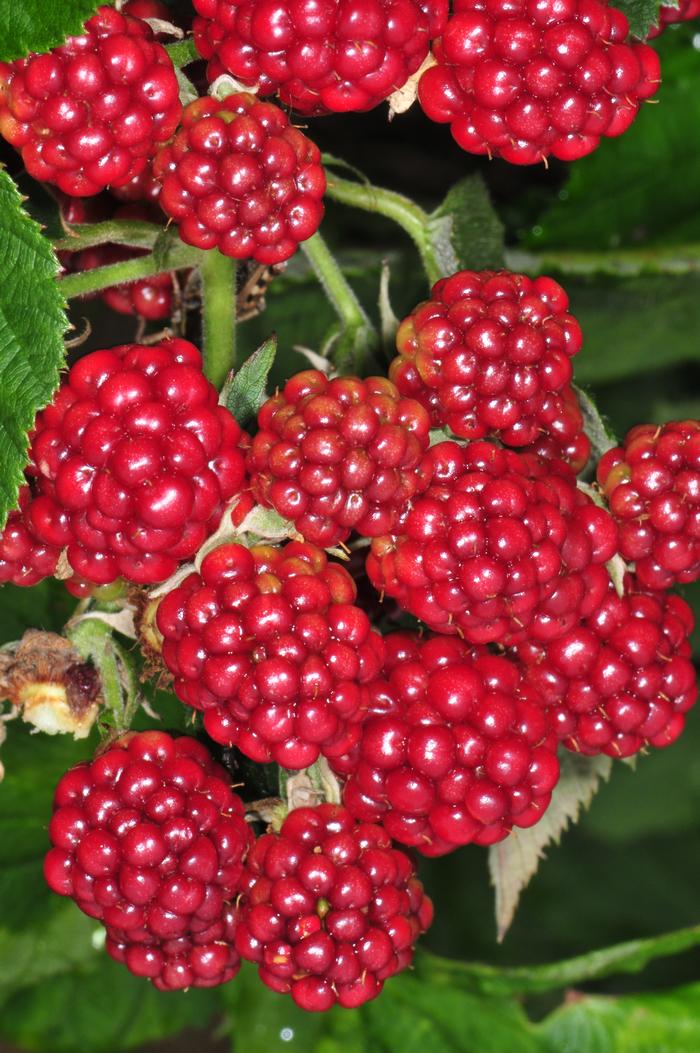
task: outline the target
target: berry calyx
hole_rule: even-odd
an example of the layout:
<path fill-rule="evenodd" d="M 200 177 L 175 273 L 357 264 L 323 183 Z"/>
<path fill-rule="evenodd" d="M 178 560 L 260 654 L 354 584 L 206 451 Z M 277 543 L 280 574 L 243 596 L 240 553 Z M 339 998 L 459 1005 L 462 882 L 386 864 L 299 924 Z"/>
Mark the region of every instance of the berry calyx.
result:
<path fill-rule="evenodd" d="M 165 49 L 156 41 L 147 23 L 104 5 L 86 22 L 83 34 L 69 38 L 64 45 L 45 54 L 38 54 L 0 65 L 0 132 L 21 154 L 26 169 L 33 178 L 56 185 L 67 194 L 77 197 L 94 195 L 109 186 L 123 186 L 142 173 L 156 146 L 168 140 L 176 129 L 182 110 L 174 67 Z"/>
<path fill-rule="evenodd" d="M 360 378 L 347 376 L 331 379 L 319 371 L 309 370 L 294 375 L 280 392 L 265 402 L 258 415 L 259 430 L 253 441 L 248 460 L 252 490 L 259 501 L 294 522 L 295 529 L 308 541 L 325 548 L 346 540 L 353 530 L 368 538 L 391 532 L 418 488 L 417 468 L 429 444 L 430 421 L 427 412 L 416 401 L 401 397 L 393 382 L 381 377 Z"/>
<path fill-rule="evenodd" d="M 243 804 L 232 790 L 227 772 L 214 762 L 206 747 L 190 737 L 174 738 L 158 730 L 126 735 L 92 760 L 67 771 L 57 786 L 49 832 L 52 847 L 45 858 L 44 873 L 52 891 L 73 898 L 80 909 L 106 926 L 108 951 L 137 975 L 147 977 L 161 990 L 213 986 L 230 980 L 239 969 L 239 958 L 233 946 L 233 902 L 239 891 L 243 861 L 253 837 L 243 817 Z"/>
<path fill-rule="evenodd" d="M 368 716 L 356 746 L 347 755 L 332 762 L 335 771 L 346 778 L 342 802 L 358 820 L 380 822 L 391 837 L 433 857 L 469 843 L 488 845 L 504 839 L 514 826 L 529 827 L 542 818 L 559 775 L 554 729 L 538 692 L 527 683 L 519 664 L 445 635 L 423 641 L 409 634 L 400 633 L 385 637 L 387 655 L 382 676 L 366 688 Z"/>
<path fill-rule="evenodd" d="M 426 487 L 414 500 L 395 535 L 374 539 L 366 565 L 371 582 L 436 632 L 461 634 L 469 643 L 506 643 L 531 637 L 543 641 L 555 639 L 594 610 L 607 590 L 609 578 L 605 564 L 617 552 L 616 528 L 609 514 L 578 489 L 570 472 L 563 467 L 556 475 L 556 464 L 503 449 L 483 440 L 464 447 L 447 441 L 430 448 L 421 467 Z"/>
<path fill-rule="evenodd" d="M 454 138 L 466 152 L 502 158 L 513 164 L 535 164 L 550 156 L 566 161 L 577 160 L 598 147 L 601 137 L 616 137 L 625 132 L 636 117 L 641 103 L 655 93 L 660 82 L 659 57 L 648 45 L 628 42 L 629 23 L 624 13 L 600 0 L 518 0 L 506 3 L 501 0 L 453 0 L 452 15 L 440 39 L 432 47 L 437 64 L 424 72 L 419 83 L 419 99 L 427 116 L 440 123 L 449 123 Z"/>
<path fill-rule="evenodd" d="M 239 544 L 221 545 L 204 556 L 199 574 L 193 573 L 160 601 L 155 622 L 163 637 L 162 658 L 174 677 L 174 691 L 183 702 L 203 712 L 206 731 L 216 742 L 235 746 L 256 762 L 275 761 L 289 770 L 307 767 L 323 753 L 344 752 L 357 735 L 357 724 L 363 717 L 360 686 L 377 676 L 383 657 L 382 638 L 371 627 L 367 615 L 355 605 L 355 585 L 347 572 L 314 546 L 294 541 L 280 548 L 262 545 L 247 548 Z"/>
<path fill-rule="evenodd" d="M 606 452 L 600 460 L 596 475 L 619 529 L 619 550 L 624 559 L 634 563 L 636 577 L 642 586 L 651 589 L 666 589 L 675 583 L 689 583 L 700 578 L 700 421 L 688 420 L 667 423 L 661 426 L 643 424 L 630 429 L 622 445 Z"/>
<path fill-rule="evenodd" d="M 224 255 L 238 259 L 252 258 L 268 266 L 291 258 L 300 243 L 313 236 L 321 223 L 326 182 L 319 148 L 290 122 L 282 110 L 247 93 L 238 93 L 221 100 L 210 97 L 198 99 L 185 108 L 181 128 L 173 142 L 158 153 L 153 172 L 163 185 L 158 203 L 166 214 L 177 222 L 181 240 L 202 249 L 219 249 Z"/>
<path fill-rule="evenodd" d="M 227 72 L 247 87 L 256 88 L 262 96 L 278 94 L 281 102 L 305 115 L 370 110 L 401 88 L 427 57 L 431 40 L 443 30 L 447 19 L 448 0 L 327 0 L 323 4 L 286 0 L 193 0 L 198 15 L 194 22 L 194 40 L 200 54 L 209 61 L 208 74 L 210 81 Z"/>
<path fill-rule="evenodd" d="M 415 939 L 431 925 L 433 910 L 408 856 L 392 847 L 388 834 L 379 826 L 356 822 L 344 807 L 324 803 L 316 808 L 297 808 L 289 814 L 278 833 L 267 833 L 257 840 L 245 863 L 235 945 L 241 957 L 257 964 L 261 980 L 274 991 L 288 993 L 303 1010 L 324 1011 L 336 1004 L 353 1009 L 380 994 L 385 980 L 411 965 Z"/>

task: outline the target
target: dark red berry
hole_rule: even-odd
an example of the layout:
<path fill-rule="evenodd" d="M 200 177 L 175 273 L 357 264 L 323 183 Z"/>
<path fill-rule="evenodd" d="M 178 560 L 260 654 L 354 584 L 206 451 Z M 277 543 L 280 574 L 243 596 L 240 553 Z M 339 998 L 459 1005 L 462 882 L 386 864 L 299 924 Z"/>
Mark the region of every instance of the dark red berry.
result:
<path fill-rule="evenodd" d="M 438 632 L 462 634 L 470 643 L 504 643 L 530 637 L 542 641 L 554 639 L 578 623 L 599 604 L 609 585 L 606 563 L 616 553 L 616 530 L 610 515 L 576 487 L 573 477 L 563 466 L 557 475 L 556 463 L 501 448 L 482 440 L 463 446 L 447 442 L 431 447 L 423 462 L 424 491 L 415 499 L 395 535 L 375 539 L 366 566 L 374 586 L 397 600 L 401 606 Z"/>
<path fill-rule="evenodd" d="M 194 22 L 194 40 L 200 54 L 209 61 L 208 74 L 211 81 L 226 71 L 247 87 L 258 89 L 261 95 L 279 94 L 280 101 L 305 115 L 368 110 L 384 101 L 416 72 L 428 54 L 431 40 L 443 30 L 447 20 L 448 0 L 281 0 L 193 0 L 198 16 Z"/>
<path fill-rule="evenodd" d="M 319 148 L 291 123 L 282 110 L 249 94 L 237 93 L 221 101 L 211 97 L 200 98 L 185 109 L 181 129 L 171 144 L 159 151 L 153 170 L 163 187 L 158 201 L 165 213 L 177 222 L 181 240 L 202 249 L 218 249 L 225 255 L 239 259 L 252 258 L 268 266 L 290 258 L 300 244 L 316 233 L 322 218 L 326 182 Z"/>
<path fill-rule="evenodd" d="M 555 719 L 558 736 L 570 750 L 591 755 L 603 753 L 613 757 L 627 757 L 647 746 L 663 747 L 672 743 L 684 729 L 685 715 L 697 699 L 697 684 L 688 637 L 694 626 L 692 610 L 679 596 L 641 590 L 632 576 L 627 576 L 624 595 L 620 598 L 612 585 L 598 609 L 562 637 L 544 647 L 529 642 L 518 646 L 514 652 L 528 669 L 528 681 L 541 694 Z"/>
<path fill-rule="evenodd" d="M 551 155 L 565 161 L 576 160 L 598 147 L 601 136 L 615 137 L 625 132 L 636 116 L 641 102 L 655 93 L 660 82 L 659 57 L 648 45 L 628 42 L 629 25 L 625 14 L 601 0 L 453 0 L 452 15 L 443 34 L 432 49 L 438 63 L 424 73 L 419 84 L 419 100 L 428 117 L 438 122 L 449 123 L 456 142 L 469 153 L 497 156 L 516 164 L 534 164 Z"/>
<path fill-rule="evenodd" d="M 172 137 L 182 113 L 178 82 L 172 62 L 146 23 L 105 5 L 86 23 L 83 35 L 69 38 L 64 45 L 48 53 L 0 64 L 0 133 L 20 152 L 27 171 L 35 179 L 56 184 L 64 193 L 77 197 L 95 195 L 108 186 L 123 186 L 142 173 L 157 146 Z"/>
<path fill-rule="evenodd" d="M 310 542 L 324 548 L 345 540 L 354 530 L 368 538 L 391 532 L 418 487 L 417 467 L 429 444 L 430 421 L 427 412 L 414 400 L 401 397 L 393 382 L 381 377 L 360 378 L 345 376 L 330 380 L 323 373 L 311 370 L 295 374 L 280 392 L 266 402 L 258 413 L 259 429 L 249 455 L 250 482 L 258 500 L 293 521 L 298 532 Z"/>
<path fill-rule="evenodd" d="M 245 476 L 244 436 L 232 415 L 218 403 L 218 394 L 202 373 L 200 354 L 192 343 L 172 338 L 154 346 L 126 345 L 86 355 L 72 367 L 53 403 L 38 416 L 30 448 L 31 461 L 28 474 L 33 495 L 24 513 L 29 530 L 44 544 L 66 549 L 67 560 L 76 576 L 94 584 L 106 584 L 119 577 L 142 584 L 166 580 L 181 562 L 194 554 L 220 519 L 225 503 L 239 491 Z"/>
<path fill-rule="evenodd" d="M 243 817 L 243 804 L 231 789 L 228 775 L 197 740 L 150 731 L 126 735 L 102 753 L 66 773 L 57 786 L 49 834 L 53 846 L 45 858 L 45 878 L 54 892 L 73 898 L 83 912 L 105 924 L 109 953 L 137 975 L 149 977 L 160 990 L 213 986 L 231 979 L 239 969 L 239 958 L 233 946 L 233 903 L 239 891 L 244 859 L 253 837 Z"/>
<path fill-rule="evenodd" d="M 651 589 L 666 589 L 675 583 L 688 583 L 700 578 L 700 421 L 689 420 L 669 423 L 662 426 L 639 424 L 628 433 L 622 446 L 608 451 L 600 460 L 597 471 L 598 481 L 608 500 L 610 510 L 619 527 L 621 556 L 635 566 L 636 576 L 642 586 Z"/>
<path fill-rule="evenodd" d="M 279 993 L 290 993 L 297 1005 L 309 1011 L 323 1011 L 337 1003 L 351 1009 L 379 995 L 385 980 L 411 965 L 415 940 L 431 925 L 433 910 L 408 856 L 391 846 L 390 838 L 380 826 L 356 822 L 344 807 L 324 803 L 316 808 L 300 808 L 290 812 L 278 833 L 267 833 L 257 840 L 246 861 L 236 929 L 236 947 L 241 957 L 257 964 L 262 982 Z"/>
<path fill-rule="evenodd" d="M 663 5 L 659 8 L 658 17 L 659 24 L 648 31 L 646 39 L 653 39 L 659 36 L 667 26 L 693 20 L 700 17 L 700 0 L 680 0 L 678 6 L 669 6 Z"/>
<path fill-rule="evenodd" d="M 310 545 L 295 541 L 283 547 L 223 545 L 206 554 L 199 574 L 193 573 L 159 602 L 156 625 L 164 637 L 162 657 L 175 678 L 174 689 L 180 700 L 204 712 L 204 725 L 211 738 L 225 745 L 235 745 L 255 762 L 275 761 L 287 769 L 301 769 L 313 763 L 321 753 L 343 752 L 358 735 L 357 722 L 363 718 L 360 685 L 377 677 L 383 658 L 383 644 L 364 611 L 354 605 L 356 593 L 352 579 L 341 565 L 329 562 L 324 552 Z"/>

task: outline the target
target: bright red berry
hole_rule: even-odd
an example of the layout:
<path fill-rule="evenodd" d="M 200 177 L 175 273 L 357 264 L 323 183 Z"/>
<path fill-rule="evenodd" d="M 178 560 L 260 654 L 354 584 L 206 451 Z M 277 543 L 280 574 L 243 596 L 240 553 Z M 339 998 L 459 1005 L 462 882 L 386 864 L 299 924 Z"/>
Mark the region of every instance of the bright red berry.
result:
<path fill-rule="evenodd" d="M 289 813 L 279 833 L 267 833 L 257 840 L 246 861 L 236 929 L 236 947 L 241 957 L 257 964 L 261 980 L 274 991 L 288 993 L 303 1010 L 324 1011 L 336 1003 L 352 1009 L 378 996 L 385 980 L 411 965 L 415 940 L 431 925 L 433 910 L 408 856 L 391 846 L 390 838 L 380 826 L 356 822 L 344 807 L 324 803 L 316 808 L 299 808 Z"/>
<path fill-rule="evenodd" d="M 182 241 L 202 249 L 218 248 L 223 254 L 238 259 L 251 258 L 268 265 L 284 261 L 294 254 L 299 244 L 312 236 L 321 223 L 326 182 L 319 148 L 292 124 L 282 110 L 249 94 L 236 93 L 221 101 L 208 96 L 191 103 L 184 111 L 182 127 L 172 143 L 159 152 L 153 170 L 163 187 L 158 201 L 165 213 L 176 221 Z"/>
<path fill-rule="evenodd" d="M 257 88 L 262 96 L 278 93 L 281 102 L 306 115 L 370 110 L 403 86 L 428 55 L 430 40 L 442 32 L 447 20 L 448 0 L 290 0 L 193 0 L 198 16 L 194 22 L 194 39 L 200 54 L 209 61 L 208 75 L 211 81 L 226 71 L 247 87 Z"/>
<path fill-rule="evenodd" d="M 448 442 L 431 447 L 421 469 L 428 487 L 414 500 L 395 535 L 375 539 L 366 565 L 372 583 L 437 632 L 462 634 L 470 643 L 504 643 L 525 638 L 547 641 L 561 635 L 594 610 L 607 590 L 608 572 L 604 564 L 615 554 L 617 539 L 614 523 L 608 513 L 575 487 L 575 480 L 565 468 L 557 475 L 555 465 L 478 440 L 464 447 Z"/>
<path fill-rule="evenodd" d="M 258 500 L 294 522 L 297 531 L 310 542 L 324 548 L 345 540 L 354 530 L 368 538 L 391 532 L 418 487 L 417 468 L 429 444 L 430 419 L 425 409 L 412 399 L 402 398 L 394 384 L 382 376 L 365 379 L 347 376 L 330 379 L 321 372 L 310 370 L 295 374 L 280 392 L 266 402 L 258 413 L 259 430 L 251 448 L 248 461 L 252 488 Z"/>
<path fill-rule="evenodd" d="M 172 13 L 166 4 L 160 2 L 160 0 L 127 0 L 122 9 L 123 12 L 136 18 L 145 19 L 157 19 L 170 22 L 172 21 Z"/>
<path fill-rule="evenodd" d="M 45 877 L 53 892 L 73 898 L 82 911 L 106 925 L 108 951 L 137 975 L 149 977 L 162 990 L 211 986 L 230 980 L 238 970 L 239 958 L 233 946 L 232 904 L 239 892 L 243 860 L 252 840 L 241 800 L 232 791 L 229 777 L 200 742 L 188 737 L 174 738 L 157 730 L 124 736 L 103 753 L 65 773 L 57 786 L 49 832 L 52 847 L 45 858 Z"/>
<path fill-rule="evenodd" d="M 334 769 L 346 778 L 342 802 L 358 820 L 380 822 L 391 837 L 434 857 L 469 843 L 492 844 L 508 836 L 513 826 L 528 827 L 539 821 L 548 805 L 559 774 L 554 729 L 539 695 L 526 681 L 518 664 L 504 657 L 490 656 L 484 648 L 472 649 L 458 638 L 442 636 L 423 641 L 407 633 L 385 637 L 387 655 L 383 675 L 365 690 L 368 713 L 358 744 L 345 756 L 332 761 Z"/>
<path fill-rule="evenodd" d="M 619 527 L 621 556 L 635 565 L 636 575 L 641 585 L 651 589 L 665 589 L 677 582 L 688 583 L 700 578 L 700 421 L 686 420 L 658 426 L 641 424 L 631 429 L 621 446 L 608 451 L 600 460 L 597 471 L 598 481 L 608 500 L 610 510 Z"/>
<path fill-rule="evenodd" d="M 27 171 L 36 179 L 55 184 L 64 192 L 75 197 L 95 195 L 108 186 L 126 185 L 145 168 L 157 145 L 168 140 L 177 127 L 182 109 L 179 99 L 179 88 L 173 64 L 164 48 L 156 42 L 148 24 L 105 5 L 85 24 L 85 32 L 46 54 L 35 54 L 8 64 L 0 63 L 0 133 L 20 152 Z"/>
<path fill-rule="evenodd" d="M 655 93 L 660 82 L 659 56 L 645 44 L 628 42 L 629 23 L 624 13 L 600 0 L 454 0 L 452 15 L 443 34 L 432 48 L 438 63 L 423 74 L 419 84 L 419 100 L 428 117 L 438 122 L 449 123 L 456 142 L 468 152 L 500 157 L 513 164 L 535 164 L 550 155 L 565 161 L 576 160 L 598 147 L 601 136 L 614 137 L 624 133 L 636 116 L 641 102 Z"/>
<path fill-rule="evenodd" d="M 659 25 L 651 28 L 647 34 L 647 39 L 653 39 L 659 36 L 667 26 L 693 20 L 700 17 L 700 0 L 680 0 L 678 7 L 662 5 L 659 9 L 658 16 Z"/>
<path fill-rule="evenodd" d="M 166 580 L 181 562 L 194 554 L 220 519 L 225 503 L 239 491 L 245 476 L 244 436 L 232 415 L 218 403 L 218 394 L 202 373 L 200 352 L 191 344 L 177 338 L 153 346 L 126 345 L 89 354 L 74 364 L 52 404 L 38 416 L 30 448 L 31 463 L 28 472 L 33 496 L 24 515 L 33 535 L 48 545 L 65 549 L 69 565 L 78 577 L 95 584 L 106 584 L 120 577 L 143 584 Z"/>
<path fill-rule="evenodd" d="M 686 713 L 697 700 L 697 685 L 689 637 L 695 622 L 689 605 L 677 595 L 641 591 L 631 575 L 626 579 L 624 595 L 619 597 L 612 584 L 599 608 L 559 639 L 545 646 L 526 642 L 516 648 L 516 655 L 528 668 L 528 680 L 551 708 L 559 737 L 569 749 L 591 755 L 603 753 L 613 757 L 628 757 L 646 746 L 664 747 L 671 744 L 683 730 Z"/>
<path fill-rule="evenodd" d="M 320 549 L 295 541 L 280 548 L 262 545 L 247 548 L 239 544 L 222 545 L 205 555 L 199 574 L 193 573 L 159 602 L 156 624 L 164 638 L 161 655 L 175 679 L 174 690 L 183 702 L 203 712 L 206 731 L 216 742 L 235 746 L 256 762 L 274 761 L 288 769 L 301 769 L 313 763 L 321 753 L 343 752 L 357 736 L 357 724 L 362 718 L 360 686 L 377 676 L 383 659 L 383 644 L 364 611 L 354 605 L 356 593 L 352 579 L 341 565 L 330 562 Z"/>
<path fill-rule="evenodd" d="M 30 489 L 25 486 L 21 488 L 18 509 L 10 513 L 5 526 L 0 535 L 0 583 L 11 583 L 18 586 L 29 587 L 54 574 L 60 554 L 60 548 L 54 545 L 45 544 L 36 537 L 27 525 L 25 513 L 31 501 Z"/>

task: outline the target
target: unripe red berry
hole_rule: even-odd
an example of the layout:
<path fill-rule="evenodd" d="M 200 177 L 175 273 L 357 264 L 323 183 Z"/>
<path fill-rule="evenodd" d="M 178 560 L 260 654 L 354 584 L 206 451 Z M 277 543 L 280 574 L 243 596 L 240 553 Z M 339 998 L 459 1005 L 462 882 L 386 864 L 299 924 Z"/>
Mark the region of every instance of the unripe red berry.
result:
<path fill-rule="evenodd" d="M 700 17 L 700 0 L 680 0 L 678 6 L 667 6 L 662 4 L 658 13 L 658 25 L 651 28 L 647 34 L 647 39 L 653 39 L 659 36 L 667 26 L 693 20 Z"/>

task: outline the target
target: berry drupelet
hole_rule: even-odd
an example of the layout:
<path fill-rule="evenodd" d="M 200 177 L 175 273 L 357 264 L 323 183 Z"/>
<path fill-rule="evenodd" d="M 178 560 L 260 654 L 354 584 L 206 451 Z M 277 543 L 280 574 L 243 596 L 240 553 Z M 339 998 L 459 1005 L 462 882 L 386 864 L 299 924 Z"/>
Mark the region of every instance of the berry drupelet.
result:
<path fill-rule="evenodd" d="M 353 530 L 368 538 L 391 532 L 418 487 L 417 469 L 429 443 L 430 420 L 427 411 L 415 400 L 402 397 L 393 383 L 382 377 L 361 378 L 346 376 L 330 379 L 320 372 L 311 370 L 296 374 L 286 384 L 283 391 L 268 400 L 258 413 L 259 430 L 250 449 L 248 465 L 253 491 L 259 501 L 294 522 L 295 528 L 307 541 L 325 548 L 345 541 Z"/>
<path fill-rule="evenodd" d="M 236 947 L 241 957 L 257 964 L 261 980 L 276 992 L 289 993 L 302 1010 L 323 1011 L 336 1004 L 352 1009 L 378 996 L 385 980 L 411 965 L 415 940 L 432 922 L 432 905 L 415 874 L 413 864 L 403 852 L 392 847 L 388 834 L 379 826 L 356 822 L 346 809 L 334 804 L 298 808 L 288 814 L 279 833 L 268 833 L 259 838 L 248 857 L 243 878 L 236 933 Z"/>
<path fill-rule="evenodd" d="M 131 344 L 92 353 L 79 360 L 71 369 L 52 404 L 38 415 L 31 443 L 28 476 L 33 495 L 23 515 L 31 531 L 44 544 L 66 549 L 68 564 L 78 577 L 100 586 L 120 577 L 143 585 L 166 580 L 181 562 L 194 554 L 219 521 L 226 502 L 240 490 L 245 476 L 244 434 L 230 413 L 218 404 L 218 393 L 203 375 L 199 351 L 186 340 L 172 339 L 150 346 Z"/>
<path fill-rule="evenodd" d="M 319 548 L 293 541 L 283 547 L 223 545 L 206 554 L 199 574 L 193 573 L 160 601 L 155 621 L 163 639 L 162 658 L 175 679 L 174 689 L 180 700 L 204 713 L 204 728 L 217 743 L 236 746 L 255 762 L 274 761 L 288 769 L 301 769 L 313 763 L 320 754 L 343 753 L 358 736 L 358 722 L 363 718 L 361 685 L 377 677 L 383 658 L 382 637 L 372 629 L 366 613 L 354 605 L 356 589 L 345 568 L 329 561 Z"/>
<path fill-rule="evenodd" d="M 0 134 L 19 150 L 28 173 L 35 179 L 55 184 L 65 193 L 77 197 L 95 195 L 108 186 L 124 186 L 141 173 L 157 145 L 168 141 L 177 127 L 182 112 L 178 82 L 172 62 L 145 22 L 104 5 L 86 24 L 83 35 L 69 38 L 65 44 L 46 54 L 34 54 L 11 63 L 0 63 Z"/>
<path fill-rule="evenodd" d="M 211 97 L 198 99 L 185 108 L 181 128 L 172 143 L 158 153 L 153 172 L 163 185 L 158 202 L 165 213 L 177 222 L 181 240 L 202 249 L 218 249 L 225 255 L 239 259 L 251 258 L 268 266 L 291 258 L 299 244 L 313 235 L 321 223 L 326 182 L 319 148 L 291 123 L 282 110 L 247 93 L 236 93 L 221 101 Z"/>
<path fill-rule="evenodd" d="M 620 554 L 635 565 L 635 573 L 641 585 L 651 589 L 666 589 L 675 583 L 689 583 L 700 578 L 700 421 L 687 420 L 667 423 L 662 426 L 642 423 L 629 431 L 622 445 L 606 452 L 600 460 L 597 471 L 598 482 L 608 500 L 610 510 L 618 525 Z"/>
<path fill-rule="evenodd" d="M 602 136 L 615 137 L 625 132 L 636 116 L 641 102 L 654 94 L 660 82 L 659 56 L 648 45 L 628 42 L 629 25 L 625 14 L 601 0 L 454 0 L 452 15 L 443 34 L 432 49 L 438 63 L 423 74 L 419 84 L 419 100 L 428 117 L 440 123 L 449 123 L 456 142 L 469 153 L 495 156 L 516 164 L 534 164 L 550 156 L 570 162 L 595 150 Z"/>
<path fill-rule="evenodd" d="M 232 904 L 239 891 L 244 858 L 253 837 L 243 817 L 243 804 L 230 787 L 230 779 L 201 743 L 186 737 L 174 738 L 157 730 L 123 736 L 92 761 L 81 764 L 67 772 L 57 785 L 49 831 L 52 847 L 45 859 L 45 877 L 53 892 L 73 898 L 83 912 L 105 924 L 108 951 L 137 975 L 149 977 L 160 990 L 215 986 L 234 977 L 240 962 L 234 949 Z"/>
<path fill-rule="evenodd" d="M 647 34 L 647 39 L 653 39 L 659 36 L 667 26 L 697 19 L 700 15 L 700 0 L 680 0 L 679 6 L 671 6 L 661 5 L 658 12 L 658 25 L 651 28 Z"/>
<path fill-rule="evenodd" d="M 415 73 L 428 55 L 431 40 L 442 31 L 447 21 L 448 0 L 245 0 L 193 0 L 198 16 L 194 22 L 194 40 L 200 54 L 209 61 L 208 76 L 212 80 L 225 72 L 264 96 L 278 93 L 281 102 L 305 115 L 369 110 L 386 99 Z"/>
<path fill-rule="evenodd" d="M 28 486 L 23 486 L 20 492 L 18 509 L 11 511 L 5 526 L 0 535 L 0 583 L 9 583 L 24 587 L 30 587 L 53 575 L 56 569 L 60 554 L 60 547 L 40 541 L 27 525 L 25 513 L 31 501 L 31 496 Z"/>
<path fill-rule="evenodd" d="M 332 762 L 335 770 L 345 778 L 343 804 L 358 820 L 380 822 L 391 837 L 431 856 L 440 856 L 470 842 L 486 845 L 502 840 L 515 827 L 530 827 L 542 817 L 559 776 L 554 727 L 536 690 L 528 684 L 518 663 L 491 655 L 483 648 L 472 649 L 458 638 L 441 636 L 423 641 L 401 632 L 386 638 L 387 655 L 383 675 L 366 689 L 368 714 L 358 744 L 345 756 Z"/>

